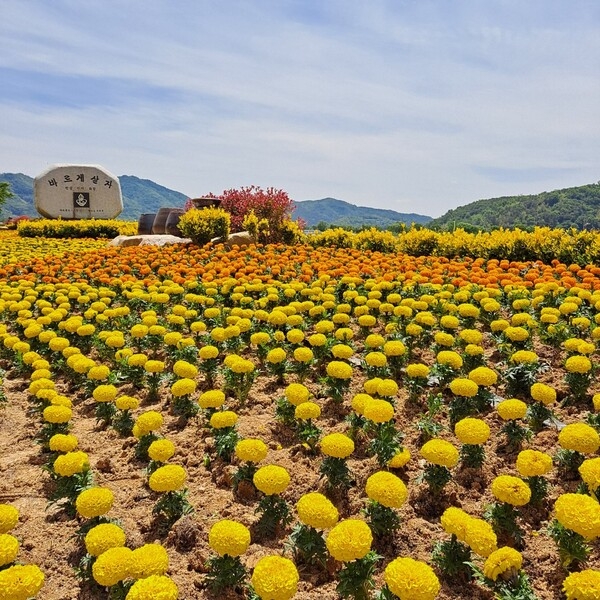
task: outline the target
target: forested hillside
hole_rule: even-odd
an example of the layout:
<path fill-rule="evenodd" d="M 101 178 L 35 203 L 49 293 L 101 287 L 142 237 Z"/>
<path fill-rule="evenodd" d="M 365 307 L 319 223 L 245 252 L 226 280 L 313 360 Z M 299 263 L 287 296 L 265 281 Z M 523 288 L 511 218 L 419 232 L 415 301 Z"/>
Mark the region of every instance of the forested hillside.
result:
<path fill-rule="evenodd" d="M 448 228 L 471 226 L 486 229 L 497 227 L 523 227 L 544 226 L 565 228 L 574 227 L 581 229 L 600 229 L 600 183 L 562 189 L 538 194 L 484 199 L 457 208 L 430 222 L 428 226 Z"/>

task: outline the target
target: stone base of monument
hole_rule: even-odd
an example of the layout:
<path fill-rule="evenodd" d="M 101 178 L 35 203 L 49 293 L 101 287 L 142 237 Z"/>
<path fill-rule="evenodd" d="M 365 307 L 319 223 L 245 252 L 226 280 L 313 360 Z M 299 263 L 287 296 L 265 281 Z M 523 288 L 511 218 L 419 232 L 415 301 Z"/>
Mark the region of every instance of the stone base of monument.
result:
<path fill-rule="evenodd" d="M 156 235 L 148 234 L 144 235 L 126 236 L 122 235 L 118 236 L 109 242 L 109 246 L 118 246 L 122 247 L 137 246 L 144 246 L 149 245 L 162 246 L 170 244 L 188 244 L 192 242 L 192 240 L 188 238 L 183 238 L 166 234 L 158 234 Z"/>
<path fill-rule="evenodd" d="M 126 236 L 122 235 L 118 236 L 109 242 L 109 246 L 129 247 L 130 246 L 144 246 L 148 245 L 161 246 L 169 244 L 189 244 L 193 241 L 188 238 L 183 238 L 166 234 L 148 234 L 144 235 Z M 228 249 L 238 245 L 244 247 L 256 242 L 254 239 L 247 231 L 233 233 L 229 235 L 226 241 L 219 237 L 212 239 L 211 243 L 223 243 Z"/>

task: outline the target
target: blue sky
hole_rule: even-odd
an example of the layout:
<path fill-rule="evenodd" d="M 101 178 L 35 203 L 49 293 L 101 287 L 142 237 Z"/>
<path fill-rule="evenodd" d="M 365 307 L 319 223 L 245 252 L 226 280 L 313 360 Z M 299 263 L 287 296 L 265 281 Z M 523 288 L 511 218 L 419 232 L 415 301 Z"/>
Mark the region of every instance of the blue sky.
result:
<path fill-rule="evenodd" d="M 100 164 L 115 174 L 136 175 L 192 196 L 248 185 L 283 188 L 297 201 L 332 196 L 356 204 L 436 216 L 480 198 L 531 193 L 600 181 L 600 2 L 594 0 L 123 0 L 0 0 L 0 172 L 23 172 L 33 177 L 54 163 Z"/>

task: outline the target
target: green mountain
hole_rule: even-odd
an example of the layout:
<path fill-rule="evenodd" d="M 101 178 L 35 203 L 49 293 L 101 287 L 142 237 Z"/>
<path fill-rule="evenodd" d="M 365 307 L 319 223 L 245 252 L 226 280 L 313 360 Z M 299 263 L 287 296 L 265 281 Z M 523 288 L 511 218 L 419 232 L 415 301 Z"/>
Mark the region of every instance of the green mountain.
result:
<path fill-rule="evenodd" d="M 181 193 L 159 185 L 150 180 L 127 175 L 119 176 L 123 199 L 124 209 L 118 219 L 137 221 L 141 213 L 156 213 L 160 207 L 183 207 L 188 197 Z M 20 173 L 1 173 L 0 182 L 9 182 L 13 197 L 8 199 L 2 208 L 1 215 L 2 219 L 24 215 L 35 217 L 39 216 L 34 206 L 33 189 L 33 178 Z"/>
<path fill-rule="evenodd" d="M 533 195 L 522 195 L 479 200 L 449 211 L 442 216 L 431 221 L 428 226 L 433 227 L 450 228 L 470 226 L 485 229 L 500 227 L 517 227 L 526 228 L 536 226 L 545 226 L 563 228 L 600 229 L 600 181 L 599 183 L 551 191 Z"/>
<path fill-rule="evenodd" d="M 426 224 L 431 221 L 431 217 L 412 213 L 408 214 L 390 210 L 367 207 L 360 207 L 341 200 L 327 197 L 322 199 L 301 201 L 295 202 L 294 219 L 302 218 L 310 228 L 322 223 L 330 225 L 360 227 L 364 226 L 368 227 L 372 226 L 385 228 L 400 222 L 410 225 L 411 223 Z"/>

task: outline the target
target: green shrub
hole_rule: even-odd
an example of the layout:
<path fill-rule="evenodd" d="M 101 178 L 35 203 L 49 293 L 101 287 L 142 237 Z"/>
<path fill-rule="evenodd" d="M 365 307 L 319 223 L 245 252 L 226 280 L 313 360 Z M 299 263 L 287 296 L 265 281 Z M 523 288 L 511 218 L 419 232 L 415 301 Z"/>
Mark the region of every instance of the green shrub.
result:
<path fill-rule="evenodd" d="M 195 244 L 203 245 L 209 242 L 216 237 L 220 237 L 226 239 L 230 231 L 230 214 L 221 208 L 208 207 L 210 208 L 194 209 L 188 210 L 181 218 L 179 222 L 179 229 L 183 235 L 192 239 Z"/>
<path fill-rule="evenodd" d="M 111 239 L 120 235 L 135 235 L 137 231 L 137 223 L 124 221 L 95 219 L 85 220 L 39 219 L 18 222 L 17 230 L 19 237 L 29 237 L 64 238 L 107 238 Z"/>

